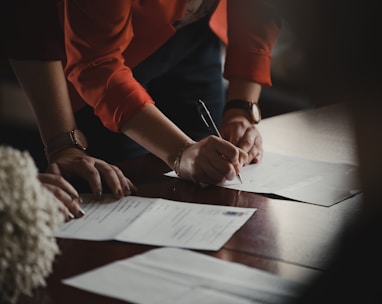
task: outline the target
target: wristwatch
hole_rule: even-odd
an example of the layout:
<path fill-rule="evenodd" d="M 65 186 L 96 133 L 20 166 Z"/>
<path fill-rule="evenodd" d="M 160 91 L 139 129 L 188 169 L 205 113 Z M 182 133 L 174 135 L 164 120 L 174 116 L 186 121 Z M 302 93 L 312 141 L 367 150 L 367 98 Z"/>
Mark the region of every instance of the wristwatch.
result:
<path fill-rule="evenodd" d="M 261 118 L 261 112 L 258 104 L 257 103 L 241 99 L 234 99 L 227 101 L 227 102 L 224 108 L 224 112 L 229 109 L 237 108 L 238 109 L 243 109 L 247 111 L 249 116 L 245 116 L 254 124 L 258 124 L 260 122 Z"/>
<path fill-rule="evenodd" d="M 61 134 L 55 137 L 48 142 L 45 147 L 45 153 L 48 155 L 57 152 L 66 148 L 71 147 L 77 148 L 83 151 L 87 150 L 87 141 L 85 135 L 79 129 L 75 129 L 71 131 L 66 133 Z"/>

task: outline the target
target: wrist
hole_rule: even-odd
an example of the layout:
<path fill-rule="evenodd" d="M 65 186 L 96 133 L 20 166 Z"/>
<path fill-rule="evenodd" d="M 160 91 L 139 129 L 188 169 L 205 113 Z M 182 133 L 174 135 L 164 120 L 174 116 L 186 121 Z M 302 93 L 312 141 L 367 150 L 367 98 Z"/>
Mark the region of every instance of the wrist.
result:
<path fill-rule="evenodd" d="M 250 122 L 252 125 L 252 123 L 245 110 L 237 109 L 232 109 L 225 111 L 223 115 L 223 124 L 231 122 L 240 120 L 241 121 L 245 120 L 246 121 Z"/>
<path fill-rule="evenodd" d="M 228 100 L 224 108 L 223 114 L 225 120 L 232 118 L 234 116 L 244 116 L 250 123 L 254 124 L 258 124 L 261 120 L 261 111 L 259 106 L 257 102 L 250 101 L 242 99 L 232 99 Z"/>
<path fill-rule="evenodd" d="M 46 155 L 47 160 L 49 165 L 50 164 L 56 162 L 65 158 L 68 159 L 78 159 L 82 158 L 87 155 L 86 151 L 85 150 L 81 150 L 77 148 L 73 147 L 67 147 L 65 148 L 64 148 Z"/>
<path fill-rule="evenodd" d="M 45 144 L 45 153 L 49 161 L 49 159 L 55 154 L 63 150 L 70 148 L 75 148 L 84 152 L 87 148 L 87 141 L 85 135 L 78 129 L 73 130 L 60 134 L 47 141 Z"/>
<path fill-rule="evenodd" d="M 180 164 L 182 159 L 183 153 L 192 145 L 196 143 L 194 142 L 187 142 L 187 143 L 183 145 L 183 146 L 179 151 L 177 155 L 173 164 L 173 169 L 178 176 L 181 177 L 180 168 Z"/>

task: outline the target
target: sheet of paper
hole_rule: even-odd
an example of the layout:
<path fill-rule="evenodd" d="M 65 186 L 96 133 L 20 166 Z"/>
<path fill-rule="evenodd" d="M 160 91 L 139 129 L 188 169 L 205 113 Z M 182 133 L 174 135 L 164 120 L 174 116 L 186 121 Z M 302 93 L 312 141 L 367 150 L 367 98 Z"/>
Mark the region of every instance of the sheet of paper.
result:
<path fill-rule="evenodd" d="M 330 206 L 361 192 L 358 177 L 358 167 L 353 165 L 348 164 L 332 163 L 299 157 L 288 156 L 266 151 L 261 162 L 244 167 L 240 173 L 243 183 L 242 185 L 237 179 L 223 183 L 222 187 L 244 191 L 267 194 L 275 194 L 287 198 L 303 202 L 326 206 Z M 168 172 L 166 175 L 175 177 L 175 172 Z"/>
<path fill-rule="evenodd" d="M 231 237 L 255 212 L 256 208 L 245 208 L 217 205 L 201 204 L 180 202 L 157 198 L 149 198 L 134 196 L 129 196 L 117 201 L 110 199 L 100 202 L 90 200 L 82 205 L 86 215 L 81 218 L 65 223 L 54 233 L 55 237 L 91 240 L 114 240 L 151 245 L 181 247 L 204 250 L 219 250 Z"/>
<path fill-rule="evenodd" d="M 128 259 L 118 261 L 68 279 L 64 279 L 62 283 L 78 288 L 103 295 L 140 304 L 157 304 L 161 303 L 176 304 L 192 304 L 196 303 L 219 304 L 287 303 L 299 294 L 304 287 L 299 283 L 285 279 L 267 272 L 236 263 L 226 261 L 189 250 L 176 248 L 158 248 Z"/>

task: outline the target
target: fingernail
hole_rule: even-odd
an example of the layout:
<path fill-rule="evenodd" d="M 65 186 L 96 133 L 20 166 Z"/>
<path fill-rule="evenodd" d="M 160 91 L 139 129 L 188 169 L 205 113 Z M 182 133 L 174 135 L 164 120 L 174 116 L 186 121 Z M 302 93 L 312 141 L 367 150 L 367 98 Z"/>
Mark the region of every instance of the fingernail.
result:
<path fill-rule="evenodd" d="M 126 193 L 132 192 L 131 191 L 131 190 L 129 186 L 127 185 L 126 184 L 124 188 Z"/>
<path fill-rule="evenodd" d="M 85 211 L 81 208 L 79 208 L 79 213 L 80 211 L 81 216 L 85 215 Z"/>
<path fill-rule="evenodd" d="M 68 216 L 70 219 L 74 219 L 76 217 L 70 212 L 68 212 Z"/>
<path fill-rule="evenodd" d="M 96 200 L 101 200 L 103 195 L 102 191 L 99 191 L 96 195 Z"/>
<path fill-rule="evenodd" d="M 121 189 L 118 189 L 117 192 L 117 197 L 121 198 L 122 196 L 123 198 L 123 193 Z"/>

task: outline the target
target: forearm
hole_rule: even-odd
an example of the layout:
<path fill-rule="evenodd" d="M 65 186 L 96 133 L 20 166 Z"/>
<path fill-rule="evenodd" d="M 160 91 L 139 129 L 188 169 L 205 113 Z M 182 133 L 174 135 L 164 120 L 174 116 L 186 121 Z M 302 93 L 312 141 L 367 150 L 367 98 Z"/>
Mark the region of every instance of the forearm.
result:
<path fill-rule="evenodd" d="M 66 80 L 63 71 L 61 61 L 26 61 L 10 60 L 10 63 L 15 73 L 20 85 L 24 91 L 31 105 L 33 111 L 36 117 L 41 137 L 44 143 L 57 135 L 65 133 L 76 128 L 76 125 L 69 97 Z"/>
<path fill-rule="evenodd" d="M 28 98 L 36 116 L 41 137 L 45 145 L 49 142 L 52 148 L 52 139 L 76 129 L 76 124 L 67 87 L 67 85 L 62 66 L 60 61 L 21 61 L 9 60 L 20 84 Z M 68 179 L 77 176 L 82 178 L 87 181 L 95 198 L 98 199 L 102 196 L 103 190 L 102 182 L 108 185 L 115 198 L 119 199 L 124 195 L 130 195 L 135 188 L 131 181 L 125 177 L 120 169 L 101 160 L 90 156 L 80 150 L 66 144 L 51 152 L 47 146 L 47 157 L 50 164 L 47 170 L 56 176 L 61 175 Z M 78 206 L 69 201 L 69 210 L 77 216 L 82 216 Z M 61 192 L 66 189 L 63 185 L 58 185 L 57 191 Z M 52 161 L 52 155 L 54 155 L 54 161 Z M 64 203 L 67 201 L 61 199 Z"/>
<path fill-rule="evenodd" d="M 179 153 L 188 142 L 194 141 L 184 133 L 164 115 L 152 104 L 148 104 L 140 111 L 136 114 L 127 122 L 123 126 L 121 130 L 124 134 L 128 136 L 167 163 L 170 168 L 173 168 L 174 163 Z"/>
<path fill-rule="evenodd" d="M 227 100 L 238 99 L 242 99 L 257 103 L 259 99 L 261 91 L 261 85 L 257 83 L 251 81 L 239 79 L 240 78 L 233 78 L 228 81 L 230 82 L 229 83 L 227 93 Z"/>

